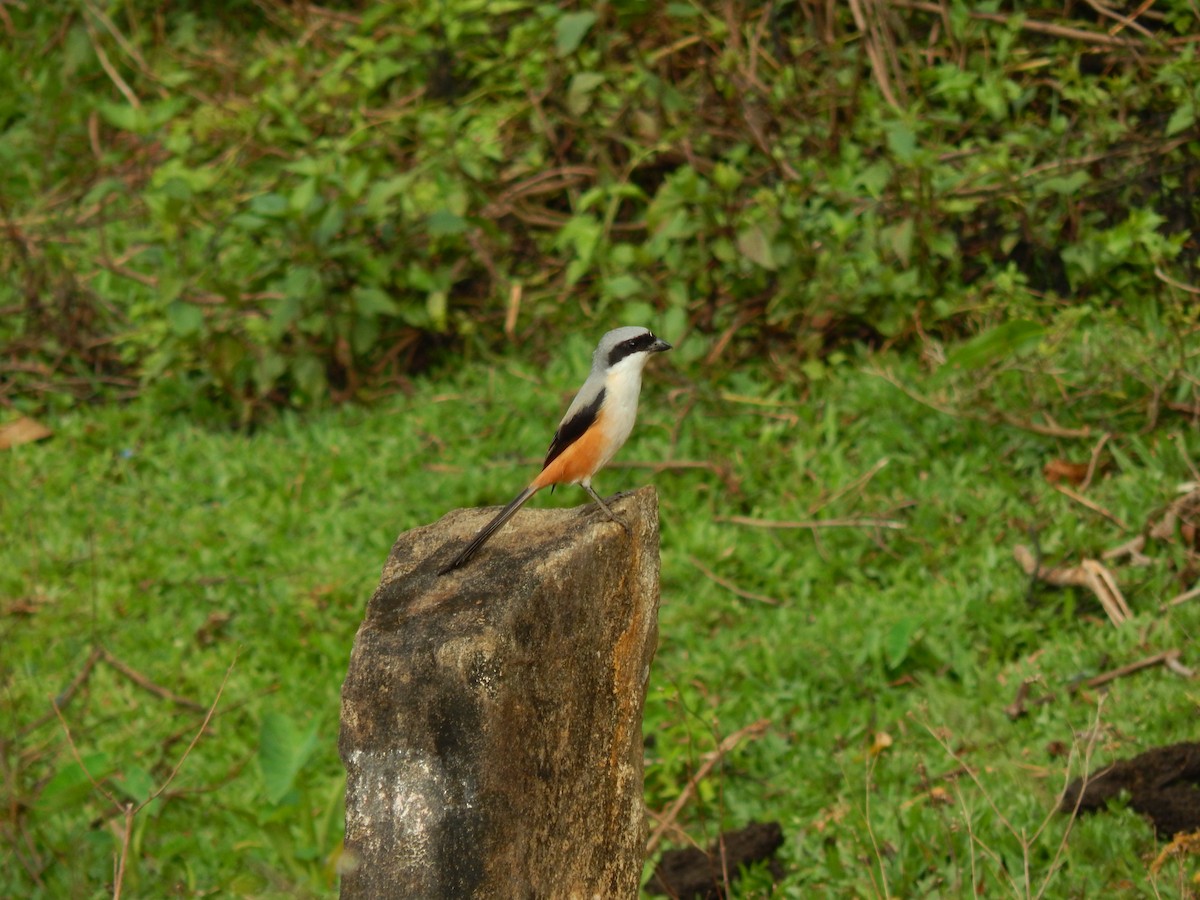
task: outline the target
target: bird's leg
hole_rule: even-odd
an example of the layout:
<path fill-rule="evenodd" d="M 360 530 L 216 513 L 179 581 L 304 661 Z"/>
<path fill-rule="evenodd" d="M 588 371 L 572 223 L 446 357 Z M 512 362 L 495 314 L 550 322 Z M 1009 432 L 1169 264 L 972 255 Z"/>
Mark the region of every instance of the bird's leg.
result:
<path fill-rule="evenodd" d="M 589 483 L 581 482 L 581 485 L 596 503 L 600 506 L 610 519 L 618 524 L 629 534 L 630 530 L 629 526 L 611 510 L 601 497 L 594 490 Z"/>

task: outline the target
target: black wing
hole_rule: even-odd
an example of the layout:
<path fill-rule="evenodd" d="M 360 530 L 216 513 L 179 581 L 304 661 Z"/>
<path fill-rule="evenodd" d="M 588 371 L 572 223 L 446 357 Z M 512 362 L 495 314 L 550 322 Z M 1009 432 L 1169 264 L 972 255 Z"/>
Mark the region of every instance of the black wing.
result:
<path fill-rule="evenodd" d="M 581 437 L 595 421 L 603 404 L 607 390 L 602 387 L 592 402 L 585 407 L 580 409 L 568 420 L 562 423 L 554 435 L 543 464 L 543 470 L 568 447 Z"/>

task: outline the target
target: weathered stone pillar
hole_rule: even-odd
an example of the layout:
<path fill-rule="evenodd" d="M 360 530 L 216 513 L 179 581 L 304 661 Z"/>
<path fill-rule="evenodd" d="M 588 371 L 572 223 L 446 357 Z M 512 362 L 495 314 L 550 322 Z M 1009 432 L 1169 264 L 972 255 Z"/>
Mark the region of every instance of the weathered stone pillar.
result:
<path fill-rule="evenodd" d="M 462 569 L 440 577 L 434 573 L 487 521 L 493 510 L 458 511 L 398 538 L 356 638 L 342 695 L 340 753 L 348 773 L 342 898 L 547 898 L 636 898 L 644 855 L 642 710 L 657 635 L 659 545 L 656 492 L 648 487 L 617 500 L 613 510 L 630 525 L 630 535 L 593 505 L 569 510 L 524 509 Z"/>

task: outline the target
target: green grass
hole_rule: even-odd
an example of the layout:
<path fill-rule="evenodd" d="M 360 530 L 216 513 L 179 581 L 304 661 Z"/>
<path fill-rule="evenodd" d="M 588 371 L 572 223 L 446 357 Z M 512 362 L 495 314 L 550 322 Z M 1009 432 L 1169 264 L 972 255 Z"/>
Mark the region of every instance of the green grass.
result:
<path fill-rule="evenodd" d="M 1200 621 L 1200 602 L 1161 612 L 1158 604 L 1181 590 L 1179 550 L 1156 548 L 1149 568 L 1116 570 L 1137 618 L 1116 630 L 1086 593 L 1033 588 L 1010 553 L 1034 531 L 1048 562 L 1077 562 L 1131 536 L 1045 484 L 1040 469 L 1052 457 L 1086 461 L 1097 438 L 1067 441 L 932 411 L 877 374 L 886 365 L 898 381 L 926 394 L 941 388 L 904 357 L 845 357 L 783 375 L 765 365 L 726 373 L 696 364 L 708 347 L 692 337 L 648 371 L 638 430 L 597 488 L 608 493 L 653 479 L 661 495 L 663 547 L 662 641 L 651 679 L 646 722 L 648 807 L 663 812 L 722 740 L 762 720 L 763 729 L 736 742 L 695 790 L 675 824 L 699 843 L 755 817 L 782 822 L 787 876 L 774 896 L 973 896 L 1072 896 L 1186 896 L 1195 865 L 1147 873 L 1157 847 L 1151 829 L 1127 811 L 1077 822 L 1052 813 L 1065 780 L 1089 751 L 1097 762 L 1194 736 L 1196 685 L 1158 667 L 1112 682 L 1107 691 L 1069 691 L 1074 681 L 1164 649 L 1182 647 L 1187 665 Z M 88 783 L 50 706 L 99 645 L 144 678 L 142 685 L 101 660 L 62 708 L 75 750 L 112 795 L 140 803 L 184 760 L 163 794 L 135 816 L 124 895 L 329 896 L 341 824 L 341 770 L 336 751 L 339 690 L 356 628 L 394 536 L 460 505 L 504 503 L 527 479 L 585 366 L 591 337 L 582 334 L 550 359 L 514 357 L 439 373 L 378 408 L 286 415 L 250 434 L 214 431 L 156 413 L 152 403 L 72 412 L 50 421 L 54 439 L 8 451 L 0 462 L 0 663 L 5 803 L 0 895 L 86 898 L 109 895 L 123 816 Z M 1113 434 L 1107 468 L 1086 496 L 1138 530 L 1193 474 L 1200 438 L 1175 418 L 1151 430 Z M 722 520 L 732 516 L 774 520 L 886 518 L 904 528 L 766 529 Z M 1013 722 L 1003 712 L 1027 677 L 1055 698 Z M 769 879 L 755 871 L 735 896 L 765 896 Z M 1012 392 L 991 399 L 1013 410 L 1046 402 Z M 535 503 L 577 505 L 583 495 L 568 489 Z M 632 463 L 711 463 L 648 473 Z M 700 569 L 774 602 L 742 598 Z M 148 688 L 166 688 L 200 707 L 182 707 Z M 182 758 L 214 701 L 212 725 Z"/>

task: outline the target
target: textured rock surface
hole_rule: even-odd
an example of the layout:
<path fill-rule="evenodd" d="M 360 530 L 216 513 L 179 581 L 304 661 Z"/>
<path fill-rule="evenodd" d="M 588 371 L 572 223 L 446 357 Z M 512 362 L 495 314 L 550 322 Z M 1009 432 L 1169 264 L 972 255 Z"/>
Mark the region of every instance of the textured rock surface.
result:
<path fill-rule="evenodd" d="M 652 487 L 616 499 L 614 511 L 630 524 L 630 535 L 592 505 L 570 510 L 523 510 L 463 569 L 438 578 L 434 573 L 488 520 L 491 510 L 458 511 L 397 539 L 356 639 L 342 696 L 340 752 L 348 773 L 343 898 L 636 898 L 645 854 L 641 718 L 650 663 L 656 646 L 659 564 L 657 497 Z"/>

